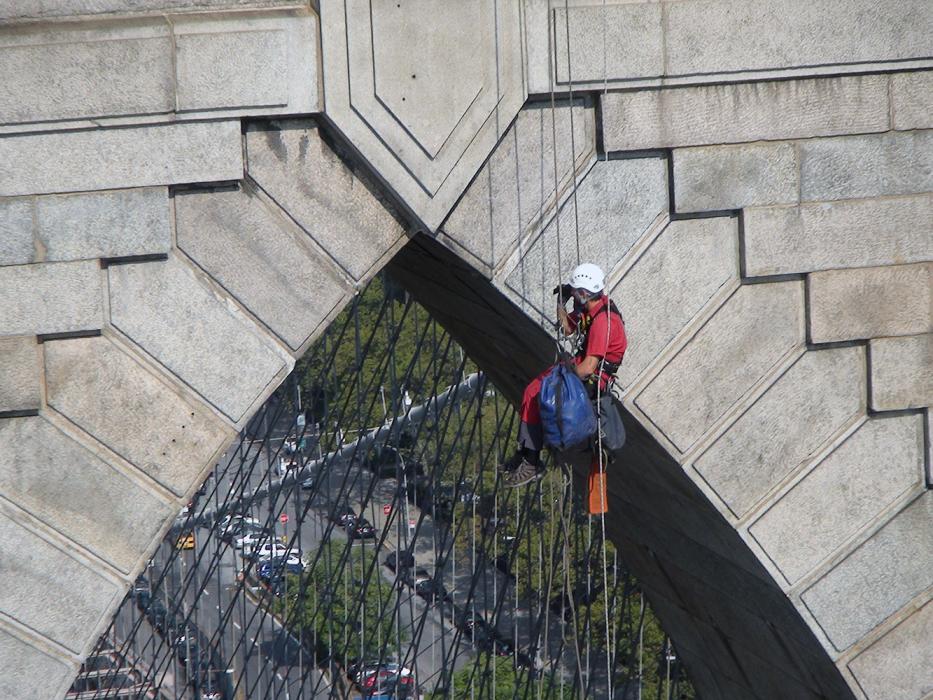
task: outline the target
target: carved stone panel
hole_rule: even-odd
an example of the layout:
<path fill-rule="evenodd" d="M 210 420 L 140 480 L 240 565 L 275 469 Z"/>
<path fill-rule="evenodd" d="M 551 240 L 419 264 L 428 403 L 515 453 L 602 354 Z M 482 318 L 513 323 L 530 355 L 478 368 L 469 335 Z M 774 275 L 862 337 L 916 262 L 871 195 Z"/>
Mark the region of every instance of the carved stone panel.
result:
<path fill-rule="evenodd" d="M 521 38 L 522 3 L 503 0 L 463 0 L 453 3 L 443 0 L 322 0 L 321 5 L 326 114 L 427 230 L 435 231 L 514 118 L 525 99 Z"/>

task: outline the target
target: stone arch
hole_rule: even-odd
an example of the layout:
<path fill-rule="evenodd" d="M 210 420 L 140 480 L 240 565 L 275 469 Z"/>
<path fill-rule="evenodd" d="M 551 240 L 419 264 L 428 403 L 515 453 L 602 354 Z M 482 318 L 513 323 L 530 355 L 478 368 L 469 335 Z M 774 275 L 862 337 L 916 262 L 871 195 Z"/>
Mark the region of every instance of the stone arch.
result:
<path fill-rule="evenodd" d="M 735 2 L 628 3 L 556 8 L 542 2 L 475 2 L 481 69 L 464 76 L 451 103 L 433 101 L 446 137 L 424 132 L 428 116 L 401 104 L 408 73 L 391 74 L 380 106 L 348 85 L 359 77 L 377 83 L 371 59 L 346 52 L 366 29 L 337 21 L 350 0 L 325 0 L 317 11 L 276 2 L 153 0 L 140 4 L 100 0 L 74 19 L 66 5 L 21 3 L 3 11 L 0 51 L 16 70 L 3 104 L 0 161 L 19 166 L 0 174 L 0 400 L 0 544 L 18 584 L 4 587 L 0 631 L 1 687 L 15 695 L 28 679 L 47 679 L 39 695 L 60 693 L 123 591 L 206 469 L 358 285 L 387 262 L 507 389 L 517 393 L 527 372 L 547 361 L 548 289 L 579 255 L 604 261 L 630 326 L 633 347 L 619 376 L 633 451 L 612 486 L 613 534 L 645 585 L 705 697 L 883 697 L 895 683 L 906 697 L 921 697 L 930 686 L 919 659 L 930 646 L 930 445 L 931 241 L 929 5 L 911 0 L 864 25 L 868 1 L 821 15 L 812 1 L 750 16 Z M 805 28 L 829 17 L 840 32 L 826 45 L 811 39 Z M 422 28 L 415 14 L 386 21 L 404 37 Z M 461 78 L 452 60 L 434 78 L 438 85 Z M 470 348 L 475 323 L 497 342 Z M 54 610 L 33 595 L 39 589 L 70 604 Z M 143 57 L 152 70 L 142 75 L 126 57 Z M 697 26 L 730 39 L 710 43 Z M 753 38 L 764 33 L 774 41 L 762 50 Z M 95 68 L 112 66 L 103 85 Z"/>

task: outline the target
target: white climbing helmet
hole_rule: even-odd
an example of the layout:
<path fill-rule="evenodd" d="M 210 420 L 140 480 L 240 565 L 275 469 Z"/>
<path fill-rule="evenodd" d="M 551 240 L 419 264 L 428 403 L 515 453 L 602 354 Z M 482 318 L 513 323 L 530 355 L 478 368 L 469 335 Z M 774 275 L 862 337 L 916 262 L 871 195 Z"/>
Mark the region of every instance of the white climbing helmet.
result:
<path fill-rule="evenodd" d="M 584 263 L 576 267 L 572 273 L 569 282 L 570 286 L 579 289 L 584 289 L 591 293 L 600 293 L 604 288 L 605 284 L 604 273 L 597 265 L 590 263 Z"/>

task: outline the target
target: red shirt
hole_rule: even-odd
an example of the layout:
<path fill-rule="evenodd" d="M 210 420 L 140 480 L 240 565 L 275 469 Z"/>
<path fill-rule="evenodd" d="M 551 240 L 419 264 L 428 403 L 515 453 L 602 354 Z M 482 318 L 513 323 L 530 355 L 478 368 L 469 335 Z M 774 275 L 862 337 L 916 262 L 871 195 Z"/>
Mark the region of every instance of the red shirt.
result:
<path fill-rule="evenodd" d="M 602 310 L 608 303 L 608 298 L 604 295 L 600 295 L 592 309 L 570 315 L 571 327 L 575 328 L 582 323 L 585 329 L 589 324 L 586 346 L 583 351 L 583 355 L 575 360 L 578 364 L 586 356 L 595 356 L 616 364 L 621 363 L 627 346 L 627 341 L 624 325 L 619 315 L 611 312 L 608 308 Z"/>

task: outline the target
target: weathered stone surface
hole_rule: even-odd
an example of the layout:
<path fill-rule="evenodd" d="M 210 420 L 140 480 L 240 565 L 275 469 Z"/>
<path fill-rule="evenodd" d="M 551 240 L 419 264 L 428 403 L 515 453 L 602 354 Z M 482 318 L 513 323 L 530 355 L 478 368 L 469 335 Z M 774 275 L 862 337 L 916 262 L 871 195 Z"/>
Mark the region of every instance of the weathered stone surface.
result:
<path fill-rule="evenodd" d="M 888 336 L 914 335 L 933 331 L 933 262 L 909 265 L 815 272 L 809 275 L 810 336 L 813 342 L 828 342 Z"/>
<path fill-rule="evenodd" d="M 895 338 L 877 338 L 870 341 L 871 373 L 871 403 L 873 409 L 883 411 L 933 406 L 933 334 L 927 334 Z"/>
<path fill-rule="evenodd" d="M 25 198 L 0 201 L 0 265 L 10 265 L 23 264 L 33 261 L 35 255 L 33 234 L 34 228 L 34 220 L 33 203 L 31 199 Z"/>
<path fill-rule="evenodd" d="M 525 101 L 525 91 L 521 5 L 514 3 L 451 3 L 440 0 L 423 0 L 418 3 L 367 3 L 356 0 L 338 0 L 321 4 L 322 62 L 328 117 L 374 168 L 426 230 L 435 232 L 505 132 Z M 447 86 L 438 92 L 435 85 Z"/>
<path fill-rule="evenodd" d="M 805 140 L 799 143 L 801 170 L 801 201 L 818 201 L 920 193 L 933 191 L 933 130 Z"/>
<path fill-rule="evenodd" d="M 0 677 L 0 696 L 20 700 L 47 700 L 51 698 L 63 697 L 77 672 L 77 664 L 67 663 L 43 652 L 0 629 L 0 668 L 4 669 Z"/>
<path fill-rule="evenodd" d="M 114 325 L 234 421 L 240 420 L 248 409 L 275 378 L 291 368 L 293 361 L 250 321 L 197 280 L 195 273 L 174 257 L 168 261 L 114 266 L 109 267 L 111 319 Z"/>
<path fill-rule="evenodd" d="M 101 272 L 96 261 L 73 262 L 0 267 L 0 335 L 29 335 L 97 329 L 103 325 L 103 305 Z"/>
<path fill-rule="evenodd" d="M 870 75 L 722 85 L 652 89 L 629 92 L 610 92 L 601 99 L 605 148 L 609 151 L 787 139 L 882 131 L 889 128 L 887 76 Z"/>
<path fill-rule="evenodd" d="M 933 602 L 929 602 L 851 661 L 848 666 L 862 688 L 871 700 L 915 700 L 928 697 L 933 691 Z"/>
<path fill-rule="evenodd" d="M 0 162 L 16 163 L 17 167 L 0 170 L 0 196 L 93 190 L 179 183 L 238 179 L 242 177 L 243 167 L 239 120 L 227 120 L 215 122 L 163 124 L 150 126 L 8 136 L 0 139 Z"/>
<path fill-rule="evenodd" d="M 176 11 L 181 12 L 260 7 L 291 7 L 304 4 L 295 0 L 79 0 L 19 0 L 14 3 L 0 5 L 0 19 L 29 19 L 63 17 L 79 15 L 112 14 L 134 14 L 159 13 L 165 11 Z"/>
<path fill-rule="evenodd" d="M 739 0 L 709 0 L 702 2 L 671 3 L 667 8 L 665 44 L 668 70 L 670 74 L 714 73 L 879 61 L 926 57 L 930 55 L 933 32 L 933 15 L 926 0 L 900 0 L 894 8 L 876 0 L 849 0 L 842 4 L 832 0 L 782 0 L 762 6 Z"/>
<path fill-rule="evenodd" d="M 572 186 L 573 165 L 589 159 L 595 152 L 595 133 L 593 109 L 578 101 L 573 105 L 573 115 L 567 102 L 560 103 L 553 110 L 550 104 L 533 104 L 524 108 L 461 199 L 442 227 L 444 234 L 485 264 L 493 268 L 510 252 L 522 234 L 543 215 L 545 208 L 554 201 L 555 193 Z M 557 133 L 557 153 L 553 147 Z M 558 166 L 555 184 L 555 160 Z"/>
<path fill-rule="evenodd" d="M 301 347 L 335 308 L 351 293 L 351 289 L 334 268 L 312 246 L 305 233 L 247 188 L 220 192 L 181 194 L 175 196 L 177 242 L 185 252 L 295 350 Z M 361 251 L 360 257 L 367 258 L 366 251 Z"/>
<path fill-rule="evenodd" d="M 40 405 L 40 389 L 39 356 L 35 338 L 30 336 L 0 337 L 0 412 L 38 409 Z"/>
<path fill-rule="evenodd" d="M 183 33 L 176 35 L 177 105 L 178 111 L 243 106 L 266 106 L 288 104 L 288 74 L 286 36 L 283 30 L 245 31 L 189 34 Z"/>
<path fill-rule="evenodd" d="M 744 211 L 745 269 L 747 275 L 772 275 L 841 268 L 901 264 L 933 259 L 933 195 L 923 195 L 862 200 L 849 200 L 793 206 L 750 208 Z"/>
<path fill-rule="evenodd" d="M 799 188 L 798 164 L 794 145 L 787 143 L 677 149 L 673 151 L 675 209 L 679 212 L 691 212 L 736 209 L 748 206 L 796 202 Z"/>
<path fill-rule="evenodd" d="M 696 469 L 739 518 L 796 467 L 811 457 L 820 445 L 865 410 L 866 378 L 864 349 L 851 347 L 806 353 L 737 420 L 735 424 L 695 461 Z"/>
<path fill-rule="evenodd" d="M 0 575 L 0 607 L 19 621 L 78 654 L 83 651 L 88 630 L 94 630 L 101 621 L 102 613 L 124 594 L 121 586 L 74 559 L 6 517 L 0 515 L 0 555 L 5 563 Z"/>
<path fill-rule="evenodd" d="M 162 36 L 140 37 L 114 37 L 111 32 L 100 32 L 91 40 L 68 41 L 69 32 L 59 30 L 56 43 L 44 43 L 41 33 L 35 37 L 36 45 L 0 46 L 0 72 L 5 78 L 0 84 L 0 124 L 167 112 L 174 107 L 174 93 L 171 39 L 164 23 L 153 23 L 152 32 Z M 0 34 L 0 44 L 9 37 Z M 22 34 L 12 37 L 21 42 Z"/>
<path fill-rule="evenodd" d="M 737 219 L 731 216 L 670 222 L 611 292 L 611 296 L 622 312 L 626 322 L 628 345 L 623 364 L 617 374 L 617 382 L 623 387 L 629 386 L 649 364 L 724 285 L 738 277 L 738 254 Z"/>
<path fill-rule="evenodd" d="M 305 120 L 278 124 L 279 129 L 265 130 L 250 129 L 246 136 L 249 175 L 356 280 L 361 280 L 373 272 L 373 268 L 403 241 L 404 230 L 376 195 L 373 187 L 343 162 L 322 139 L 316 125 Z"/>
<path fill-rule="evenodd" d="M 663 75 L 664 69 L 661 2 L 607 4 L 588 6 L 555 6 L 553 11 L 557 80 L 561 84 L 623 79 Z"/>
<path fill-rule="evenodd" d="M 809 572 L 853 535 L 873 521 L 885 509 L 911 489 L 921 489 L 924 476 L 924 441 L 922 417 L 916 414 L 868 421 L 811 471 L 750 527 L 750 532 L 792 584 Z M 883 470 L 878 469 L 879 464 L 886 464 Z"/>
<path fill-rule="evenodd" d="M 101 442 L 181 497 L 192 488 L 197 475 L 196 465 L 205 465 L 232 435 L 232 431 L 203 407 L 185 400 L 172 389 L 143 368 L 108 339 L 100 337 L 47 342 L 44 347 L 47 402 Z"/>
<path fill-rule="evenodd" d="M 827 574 L 802 594 L 803 601 L 814 615 L 836 649 L 844 650 L 908 602 L 916 595 L 930 586 L 933 569 L 933 491 L 928 490 L 893 518 L 886 525 Z"/>
<path fill-rule="evenodd" d="M 797 281 L 758 285 L 747 285 L 740 288 L 636 398 L 636 404 L 659 427 L 678 449 L 685 451 L 786 354 L 803 343 L 803 285 Z"/>
<path fill-rule="evenodd" d="M 157 498 L 83 447 L 41 417 L 7 419 L 0 422 L 0 442 L 5 448 L 0 454 L 0 493 L 68 537 L 94 552 L 124 572 L 130 572 L 165 522 L 176 511 L 173 505 Z"/>
<path fill-rule="evenodd" d="M 36 210 L 38 249 L 44 251 L 44 259 L 48 261 L 61 261 L 165 253 L 171 249 L 171 229 L 168 194 L 164 187 L 82 194 L 42 197 L 36 198 Z"/>
<path fill-rule="evenodd" d="M 898 130 L 919 129 L 933 129 L 933 71 L 927 70 L 914 72 L 895 74 L 891 76 L 891 95 L 893 119 L 893 128 Z"/>
<path fill-rule="evenodd" d="M 536 239 L 519 245 L 520 258 L 505 280 L 505 284 L 516 293 L 525 309 L 534 310 L 548 318 L 554 318 L 554 298 L 550 292 L 558 280 L 565 280 L 576 265 L 577 239 L 579 243 L 580 261 L 597 261 L 608 274 L 655 219 L 667 209 L 666 162 L 657 158 L 606 161 L 598 161 L 579 184 L 575 195 L 568 198 L 561 208 L 558 216 L 551 219 Z"/>

